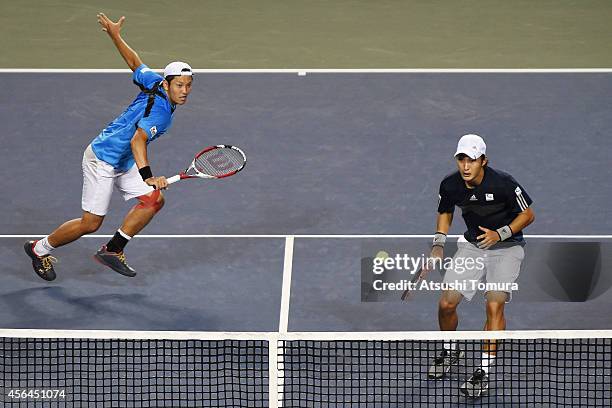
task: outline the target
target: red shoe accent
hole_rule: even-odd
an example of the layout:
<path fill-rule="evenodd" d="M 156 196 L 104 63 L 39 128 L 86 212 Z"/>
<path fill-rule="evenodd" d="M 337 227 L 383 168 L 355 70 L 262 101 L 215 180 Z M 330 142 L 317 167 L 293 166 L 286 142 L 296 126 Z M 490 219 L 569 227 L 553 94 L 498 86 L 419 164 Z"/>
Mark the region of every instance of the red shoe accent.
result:
<path fill-rule="evenodd" d="M 37 245 L 38 240 L 34 241 L 33 242 L 31 248 L 33 253 L 39 258 L 43 258 L 35 252 L 35 248 L 34 250 L 36 243 Z"/>

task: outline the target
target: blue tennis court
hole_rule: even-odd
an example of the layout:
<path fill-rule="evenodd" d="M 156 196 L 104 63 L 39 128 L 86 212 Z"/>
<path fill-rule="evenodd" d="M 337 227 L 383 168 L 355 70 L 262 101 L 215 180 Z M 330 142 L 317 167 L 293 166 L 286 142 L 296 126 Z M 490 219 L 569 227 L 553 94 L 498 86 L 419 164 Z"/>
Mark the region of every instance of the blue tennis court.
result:
<path fill-rule="evenodd" d="M 81 160 L 84 148 L 136 93 L 128 73 L 28 73 L 1 72 L 5 100 L 0 115 L 4 128 L 0 157 L 4 170 L 0 249 L 3 277 L 0 293 L 0 328 L 11 329 L 188 331 L 197 332 L 259 332 L 265 336 L 298 332 L 380 332 L 437 331 L 437 293 L 420 294 L 412 303 L 402 303 L 394 293 L 364 300 L 363 260 L 389 248 L 418 254 L 427 250 L 434 228 L 439 180 L 455 169 L 452 157 L 458 137 L 474 131 L 486 138 L 492 167 L 508 171 L 522 183 L 534 201 L 537 221 L 529 227 L 520 287 L 506 311 L 509 330 L 608 330 L 612 327 L 611 222 L 609 171 L 612 77 L 611 73 L 565 72 L 342 72 L 196 73 L 190 103 L 178 109 L 172 130 L 151 146 L 150 155 L 157 174 L 173 175 L 185 166 L 199 146 L 226 143 L 242 147 L 249 159 L 246 169 L 234 177 L 216 181 L 187 180 L 169 188 L 166 207 L 125 250 L 138 275 L 127 279 L 92 261 L 93 252 L 113 233 L 130 206 L 115 196 L 103 226 L 96 234 L 56 250 L 58 279 L 50 284 L 37 278 L 21 248 L 25 239 L 46 235 L 62 221 L 80 216 Z M 576 243 L 598 249 L 589 272 L 590 285 L 580 302 L 562 298 L 564 288 L 550 262 L 551 247 Z M 485 319 L 483 297 L 460 305 L 460 330 L 481 330 Z M 462 234 L 464 225 L 458 213 L 450 234 Z M 575 260 L 567 269 L 578 269 L 585 263 Z"/>

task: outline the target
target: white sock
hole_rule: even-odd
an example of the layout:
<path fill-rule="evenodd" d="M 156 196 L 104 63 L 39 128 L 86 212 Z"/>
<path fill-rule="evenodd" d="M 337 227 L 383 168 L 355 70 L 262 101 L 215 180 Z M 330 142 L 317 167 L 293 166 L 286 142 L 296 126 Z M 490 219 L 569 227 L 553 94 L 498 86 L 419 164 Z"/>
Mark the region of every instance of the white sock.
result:
<path fill-rule="evenodd" d="M 48 240 L 48 236 L 45 237 L 37 241 L 33 249 L 35 254 L 42 257 L 43 256 L 47 255 L 56 248 L 54 248 L 54 247 L 49 244 Z"/>
<path fill-rule="evenodd" d="M 447 350 L 452 351 L 456 350 L 456 342 L 454 341 L 445 341 L 443 344 L 444 349 Z"/>
<path fill-rule="evenodd" d="M 494 363 L 496 355 L 483 352 L 482 354 L 481 367 L 487 374 L 489 371 L 490 365 L 491 367 Z"/>

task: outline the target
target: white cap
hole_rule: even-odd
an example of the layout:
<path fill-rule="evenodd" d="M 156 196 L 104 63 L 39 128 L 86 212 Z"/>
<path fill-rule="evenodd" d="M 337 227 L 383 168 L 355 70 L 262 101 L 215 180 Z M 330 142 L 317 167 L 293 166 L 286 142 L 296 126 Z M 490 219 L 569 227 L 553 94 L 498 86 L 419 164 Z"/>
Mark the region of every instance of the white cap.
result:
<path fill-rule="evenodd" d="M 481 156 L 486 154 L 486 145 L 483 139 L 479 136 L 475 134 L 467 134 L 462 136 L 458 143 L 457 148 L 455 155 L 464 154 L 471 158 L 475 160 Z"/>
<path fill-rule="evenodd" d="M 183 75 L 188 76 L 192 76 L 192 70 L 190 66 L 186 63 L 178 61 L 169 63 L 164 70 L 164 78 L 168 76 L 175 76 L 175 75 L 179 76 Z"/>

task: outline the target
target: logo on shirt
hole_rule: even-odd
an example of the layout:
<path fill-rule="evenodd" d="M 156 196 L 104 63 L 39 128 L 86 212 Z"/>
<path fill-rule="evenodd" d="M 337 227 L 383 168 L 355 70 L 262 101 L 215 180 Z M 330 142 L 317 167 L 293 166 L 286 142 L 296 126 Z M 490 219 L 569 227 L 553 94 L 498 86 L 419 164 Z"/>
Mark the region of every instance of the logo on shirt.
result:
<path fill-rule="evenodd" d="M 477 201 L 477 197 L 473 194 L 470 198 L 469 200 L 472 201 Z"/>
<path fill-rule="evenodd" d="M 494 199 L 494 195 L 492 193 L 489 193 L 485 194 L 485 200 L 488 201 L 493 201 Z"/>
<path fill-rule="evenodd" d="M 516 187 L 515 191 L 516 195 L 518 195 L 522 193 L 522 189 L 521 191 L 520 187 Z"/>
<path fill-rule="evenodd" d="M 152 137 L 153 137 L 157 134 L 157 130 L 156 126 L 154 126 L 150 128 L 150 132 Z"/>

